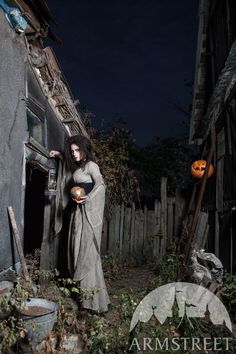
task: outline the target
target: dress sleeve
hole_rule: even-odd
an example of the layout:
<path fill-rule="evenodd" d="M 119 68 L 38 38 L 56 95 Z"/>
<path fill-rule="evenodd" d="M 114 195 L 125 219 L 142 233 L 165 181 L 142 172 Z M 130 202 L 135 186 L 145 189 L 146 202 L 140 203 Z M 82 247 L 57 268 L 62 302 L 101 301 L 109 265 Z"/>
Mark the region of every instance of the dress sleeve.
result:
<path fill-rule="evenodd" d="M 88 202 L 93 199 L 100 189 L 102 186 L 105 190 L 105 184 L 102 176 L 98 165 L 96 163 L 92 162 L 90 162 L 88 168 L 88 172 L 90 175 L 93 181 L 94 185 L 92 190 L 87 196 L 87 200 Z"/>

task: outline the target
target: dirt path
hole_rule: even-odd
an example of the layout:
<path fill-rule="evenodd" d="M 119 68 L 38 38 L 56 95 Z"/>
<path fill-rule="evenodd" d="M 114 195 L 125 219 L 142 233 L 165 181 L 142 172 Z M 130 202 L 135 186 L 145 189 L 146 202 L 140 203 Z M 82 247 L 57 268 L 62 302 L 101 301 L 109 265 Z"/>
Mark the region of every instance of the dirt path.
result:
<path fill-rule="evenodd" d="M 132 289 L 134 291 L 138 291 L 143 288 L 145 287 L 152 281 L 156 278 L 156 276 L 153 271 L 150 265 L 144 265 L 142 266 L 136 267 L 132 267 L 125 269 L 124 273 L 121 273 L 118 279 L 113 281 L 112 284 L 112 290 L 111 288 L 112 293 L 118 291 L 119 293 L 123 291 L 128 289 Z"/>
<path fill-rule="evenodd" d="M 120 305 L 121 296 L 127 294 L 131 293 L 136 298 L 140 301 L 142 298 L 141 294 L 144 289 L 147 288 L 150 283 L 155 281 L 157 278 L 152 269 L 151 265 L 145 265 L 137 267 L 129 267 L 123 270 L 118 274 L 116 278 L 111 281 L 108 287 L 108 291 L 110 296 L 111 304 L 112 305 L 110 309 L 105 316 L 108 321 L 112 324 L 118 323 L 120 314 Z"/>

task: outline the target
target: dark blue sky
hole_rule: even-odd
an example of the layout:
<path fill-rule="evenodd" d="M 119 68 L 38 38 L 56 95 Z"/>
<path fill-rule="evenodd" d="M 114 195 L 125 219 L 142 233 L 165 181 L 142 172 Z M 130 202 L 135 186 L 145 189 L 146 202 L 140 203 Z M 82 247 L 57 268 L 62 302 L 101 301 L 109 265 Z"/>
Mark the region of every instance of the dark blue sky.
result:
<path fill-rule="evenodd" d="M 185 80 L 189 81 L 193 80 L 195 60 L 197 33 L 198 0 L 74 0 L 66 1 L 46 0 L 57 25 L 52 28 L 63 42 L 63 46 L 53 45 L 64 73 L 71 87 L 74 97 L 80 99 L 81 104 L 85 106 L 97 116 L 92 121 L 93 125 L 100 126 L 102 121 L 108 122 L 121 117 L 128 123 L 138 144 L 144 144 L 150 142 L 154 136 L 180 136 L 183 132 L 183 127 L 181 123 L 185 118 L 183 114 L 174 108 L 172 102 L 177 103 L 186 108 L 191 102 L 191 96 L 186 89 Z"/>

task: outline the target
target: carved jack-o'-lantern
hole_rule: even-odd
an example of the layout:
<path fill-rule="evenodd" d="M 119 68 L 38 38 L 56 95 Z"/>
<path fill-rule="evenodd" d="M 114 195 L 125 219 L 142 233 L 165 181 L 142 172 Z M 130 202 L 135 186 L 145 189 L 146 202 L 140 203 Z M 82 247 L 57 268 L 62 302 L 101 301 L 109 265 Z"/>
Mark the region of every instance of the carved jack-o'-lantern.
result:
<path fill-rule="evenodd" d="M 78 201 L 83 197 L 85 196 L 85 192 L 84 188 L 77 186 L 73 187 L 70 191 L 70 194 L 73 200 L 74 199 Z"/>
<path fill-rule="evenodd" d="M 194 162 L 193 163 L 191 166 L 191 172 L 192 176 L 196 177 L 197 178 L 202 178 L 204 174 L 205 168 L 206 170 L 207 161 L 205 160 L 198 160 Z M 212 164 L 211 163 L 208 172 L 208 178 L 211 177 L 214 171 Z"/>

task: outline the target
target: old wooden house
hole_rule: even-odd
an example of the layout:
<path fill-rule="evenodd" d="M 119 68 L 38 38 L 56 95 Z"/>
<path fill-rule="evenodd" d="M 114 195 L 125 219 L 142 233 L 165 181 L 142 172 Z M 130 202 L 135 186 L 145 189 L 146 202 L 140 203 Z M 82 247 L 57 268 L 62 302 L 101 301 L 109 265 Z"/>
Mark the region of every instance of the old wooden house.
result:
<path fill-rule="evenodd" d="M 41 257 L 41 265 L 47 268 L 56 265 L 57 257 L 56 225 L 52 224 L 57 208 L 56 186 L 54 182 L 57 176 L 59 162 L 49 158 L 49 150 L 54 149 L 63 150 L 64 143 L 67 136 L 80 133 L 87 135 L 82 123 L 81 118 L 68 85 L 52 49 L 44 46 L 44 37 L 49 38 L 54 41 L 58 40 L 49 27 L 53 20 L 49 11 L 43 0 L 31 1 L 27 0 L 11 1 L 9 6 L 8 1 L 0 0 L 0 36 L 1 40 L 0 51 L 1 55 L 0 68 L 0 130 L 1 134 L 0 143 L 1 156 L 0 163 L 0 193 L 1 197 L 0 210 L 0 276 L 4 274 L 8 268 L 16 266 L 19 262 L 18 254 L 13 240 L 7 211 L 7 207 L 12 206 L 23 246 L 25 252 L 30 252 L 37 248 L 42 248 Z"/>
<path fill-rule="evenodd" d="M 202 153 L 202 158 L 209 158 L 214 166 L 216 172 L 207 182 L 202 203 L 201 210 L 208 213 L 209 231 L 207 245 L 208 249 L 216 254 L 222 261 L 226 270 L 231 273 L 236 273 L 236 172 L 236 20 L 236 2 L 232 0 L 223 1 L 219 0 L 199 0 L 199 26 L 194 89 L 194 95 L 190 131 L 190 143 L 200 145 Z"/>

